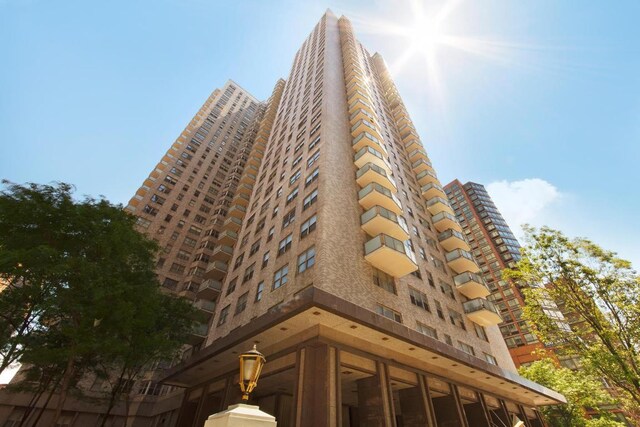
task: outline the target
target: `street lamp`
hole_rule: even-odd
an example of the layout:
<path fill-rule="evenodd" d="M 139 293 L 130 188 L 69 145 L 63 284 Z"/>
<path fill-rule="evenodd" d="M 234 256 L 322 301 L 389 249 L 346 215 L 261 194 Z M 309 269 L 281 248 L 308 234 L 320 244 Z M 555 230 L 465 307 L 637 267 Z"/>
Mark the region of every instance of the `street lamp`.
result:
<path fill-rule="evenodd" d="M 239 357 L 240 371 L 240 379 L 239 384 L 243 395 L 242 400 L 246 402 L 249 398 L 249 395 L 253 390 L 255 388 L 263 366 L 266 361 L 265 357 L 258 351 L 254 343 L 253 349 L 240 355 Z"/>

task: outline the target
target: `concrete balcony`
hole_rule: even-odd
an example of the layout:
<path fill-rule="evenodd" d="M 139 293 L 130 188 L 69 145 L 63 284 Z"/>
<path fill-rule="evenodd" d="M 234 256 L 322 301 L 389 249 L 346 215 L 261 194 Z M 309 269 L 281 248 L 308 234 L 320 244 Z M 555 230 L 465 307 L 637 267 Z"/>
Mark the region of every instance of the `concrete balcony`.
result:
<path fill-rule="evenodd" d="M 242 220 L 239 218 L 235 218 L 237 217 L 230 216 L 224 221 L 223 226 L 225 229 L 229 229 L 237 233 L 241 229 L 242 225 Z"/>
<path fill-rule="evenodd" d="M 502 319 L 497 309 L 494 304 L 487 300 L 482 298 L 476 298 L 463 303 L 465 313 L 470 320 L 479 325 L 486 326 L 496 325 L 502 322 Z"/>
<path fill-rule="evenodd" d="M 415 162 L 422 159 L 423 160 L 429 161 L 429 159 L 426 153 L 423 148 L 418 148 L 409 153 L 409 158 L 411 162 Z"/>
<path fill-rule="evenodd" d="M 360 91 L 365 94 L 370 95 L 368 88 L 364 85 L 362 81 L 357 81 L 359 82 L 353 82 L 346 87 L 347 97 L 350 97 L 354 92 L 359 91 Z"/>
<path fill-rule="evenodd" d="M 366 92 L 364 92 L 357 90 L 347 97 L 348 101 L 349 105 L 350 104 L 359 100 L 362 101 L 367 102 L 371 102 L 371 96 Z"/>
<path fill-rule="evenodd" d="M 418 180 L 419 185 L 423 186 L 431 183 L 438 184 L 439 184 L 439 181 L 436 174 L 433 171 L 429 170 L 425 170 L 416 175 L 417 182 Z"/>
<path fill-rule="evenodd" d="M 441 212 L 446 212 L 453 216 L 454 212 L 449 203 L 448 199 L 439 197 L 435 197 L 427 200 L 427 209 L 431 215 L 436 215 Z"/>
<path fill-rule="evenodd" d="M 257 156 L 253 155 L 251 156 L 250 156 L 247 162 L 248 165 L 253 165 L 251 166 L 259 167 L 261 163 L 261 158 Z"/>
<path fill-rule="evenodd" d="M 364 76 L 361 67 L 357 66 L 353 66 L 348 69 L 345 69 L 345 81 L 349 81 L 351 78 L 355 77 L 361 79 L 359 80 L 364 80 Z"/>
<path fill-rule="evenodd" d="M 405 134 L 404 133 L 401 137 L 406 149 L 408 147 L 410 142 L 414 141 L 419 142 L 419 136 L 414 131 L 410 131 Z"/>
<path fill-rule="evenodd" d="M 361 74 L 357 73 L 355 74 L 351 74 L 349 78 L 345 78 L 345 85 L 348 86 L 354 83 L 355 82 L 362 82 L 364 81 L 364 77 Z"/>
<path fill-rule="evenodd" d="M 445 257 L 448 265 L 453 271 L 459 274 L 465 272 L 469 272 L 476 273 L 480 270 L 474 259 L 470 252 L 464 250 L 458 249 L 454 250 L 446 253 Z"/>
<path fill-rule="evenodd" d="M 406 241 L 409 237 L 409 233 L 405 222 L 397 215 L 393 212 L 380 206 L 374 206 L 361 215 L 361 226 L 364 231 L 371 236 L 376 236 L 381 234 L 385 234 L 401 241 Z"/>
<path fill-rule="evenodd" d="M 358 136 L 354 138 L 352 145 L 353 148 L 356 152 L 363 148 L 367 146 L 375 149 L 387 155 L 386 149 L 381 144 L 379 139 L 375 136 L 367 132 L 361 132 Z"/>
<path fill-rule="evenodd" d="M 255 184 L 257 178 L 256 175 L 249 173 L 244 173 L 241 177 L 239 182 L 251 185 Z"/>
<path fill-rule="evenodd" d="M 448 229 L 438 234 L 438 239 L 441 245 L 445 250 L 445 251 L 450 252 L 456 249 L 460 249 L 465 251 L 469 251 L 470 247 L 466 241 L 463 234 L 460 232 L 452 229 Z"/>
<path fill-rule="evenodd" d="M 413 163 L 412 162 L 412 167 L 413 171 L 417 174 L 425 170 L 429 170 L 434 171 L 431 162 L 427 159 L 419 159 L 419 160 Z"/>
<path fill-rule="evenodd" d="M 405 148 L 408 152 L 412 152 L 417 149 L 424 149 L 419 139 L 409 139 L 405 144 Z"/>
<path fill-rule="evenodd" d="M 394 277 L 402 277 L 418 269 L 414 256 L 405 246 L 403 242 L 399 240 L 384 234 L 380 234 L 367 242 L 365 245 L 365 259 L 376 268 Z"/>
<path fill-rule="evenodd" d="M 397 185 L 391 176 L 387 174 L 386 170 L 372 163 L 368 163 L 358 170 L 356 174 L 356 180 L 360 187 L 364 187 L 371 183 L 376 183 L 384 187 L 393 192 L 397 192 Z"/>
<path fill-rule="evenodd" d="M 219 235 L 218 239 L 218 243 L 221 245 L 232 246 L 236 243 L 238 238 L 238 234 L 235 232 L 231 230 L 223 230 Z"/>
<path fill-rule="evenodd" d="M 354 156 L 354 162 L 357 167 L 360 168 L 367 164 L 374 164 L 379 167 L 385 170 L 387 174 L 391 174 L 391 167 L 385 159 L 382 153 L 377 150 L 367 146 L 359 150 Z"/>
<path fill-rule="evenodd" d="M 442 232 L 448 229 L 453 229 L 457 231 L 462 232 L 461 228 L 455 216 L 447 212 L 444 211 L 432 216 L 432 221 L 434 225 L 438 232 Z"/>
<path fill-rule="evenodd" d="M 202 315 L 208 320 L 213 314 L 216 306 L 215 302 L 204 299 L 199 299 L 194 302 L 193 306 L 198 310 L 198 312 Z"/>
<path fill-rule="evenodd" d="M 210 300 L 212 301 L 216 299 L 221 292 L 222 288 L 222 282 L 214 280 L 205 280 L 200 286 L 197 292 L 197 297 L 200 298 Z"/>
<path fill-rule="evenodd" d="M 221 245 L 223 246 L 217 246 L 214 250 L 211 256 L 212 261 L 213 260 L 218 261 L 228 262 L 231 258 L 233 254 L 233 249 L 231 246 L 227 246 Z"/>
<path fill-rule="evenodd" d="M 407 124 L 411 124 L 411 122 L 407 114 L 405 113 L 400 115 L 399 116 L 396 123 L 398 127 L 401 127 Z"/>
<path fill-rule="evenodd" d="M 376 183 L 371 183 L 359 191 L 358 195 L 360 205 L 366 210 L 367 210 L 375 206 L 381 206 L 397 214 L 402 214 L 402 207 L 398 198 L 388 189 Z"/>
<path fill-rule="evenodd" d="M 214 261 L 209 264 L 207 272 L 205 274 L 205 278 L 220 281 L 224 278 L 228 270 L 228 264 L 222 261 Z"/>
<path fill-rule="evenodd" d="M 443 188 L 439 185 L 435 183 L 429 183 L 421 188 L 421 191 L 424 198 L 428 200 L 432 198 L 438 197 L 446 199 L 447 197 Z"/>
<path fill-rule="evenodd" d="M 248 195 L 241 193 L 237 193 L 234 197 L 232 201 L 233 204 L 240 205 L 244 207 L 248 207 L 250 201 L 250 197 Z"/>
<path fill-rule="evenodd" d="M 196 345 L 200 343 L 206 339 L 208 334 L 208 325 L 204 323 L 196 323 L 190 333 L 188 337 L 188 343 L 192 345 Z"/>
<path fill-rule="evenodd" d="M 367 133 L 373 136 L 379 140 L 383 139 L 382 138 L 379 132 L 376 127 L 373 123 L 367 120 L 361 120 L 355 124 L 351 128 L 351 133 L 354 138 L 357 137 L 363 133 Z"/>
<path fill-rule="evenodd" d="M 230 217 L 234 217 L 240 219 L 241 219 L 245 216 L 246 212 L 246 208 L 244 206 L 240 205 L 234 205 L 229 209 L 228 214 Z"/>
<path fill-rule="evenodd" d="M 480 275 L 469 272 L 465 272 L 454 277 L 454 280 L 457 290 L 469 299 L 479 298 L 483 298 L 490 294 L 489 289 L 485 286 L 484 281 Z"/>
<path fill-rule="evenodd" d="M 375 110 L 370 103 L 363 101 L 358 99 L 358 100 L 354 102 L 349 104 L 349 113 L 352 113 L 359 109 L 362 109 L 366 111 L 370 114 L 375 116 Z"/>
<path fill-rule="evenodd" d="M 253 186 L 248 184 L 240 184 L 238 187 L 237 192 L 241 194 L 246 194 L 244 195 L 250 196 L 252 192 L 253 188 Z"/>
<path fill-rule="evenodd" d="M 357 123 L 358 121 L 363 120 L 374 121 L 376 120 L 375 116 L 371 114 L 365 110 L 361 108 L 353 112 L 350 116 L 350 123 L 353 125 Z"/>

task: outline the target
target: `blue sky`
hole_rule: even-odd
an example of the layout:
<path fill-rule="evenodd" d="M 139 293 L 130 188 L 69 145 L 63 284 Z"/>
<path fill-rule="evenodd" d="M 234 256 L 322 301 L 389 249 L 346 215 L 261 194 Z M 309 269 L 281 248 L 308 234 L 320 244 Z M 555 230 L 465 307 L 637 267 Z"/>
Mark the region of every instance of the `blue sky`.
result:
<path fill-rule="evenodd" d="M 277 78 L 287 76 L 295 52 L 327 7 L 352 18 L 358 38 L 372 51 L 379 51 L 387 60 L 402 95 L 443 183 L 455 178 L 485 183 L 514 230 L 521 222 L 558 227 L 570 235 L 587 236 L 640 265 L 639 191 L 640 125 L 640 1 L 627 2 L 539 0 L 423 1 L 424 15 L 428 21 L 446 7 L 450 12 L 441 24 L 441 32 L 462 43 L 437 45 L 429 62 L 421 53 L 402 59 L 413 40 L 388 32 L 387 25 L 411 27 L 417 16 L 409 1 L 240 1 L 170 0 L 91 2 L 82 1 L 0 0 L 0 177 L 17 182 L 67 181 L 76 185 L 80 194 L 103 195 L 114 202 L 125 203 L 211 91 L 231 77 L 261 100 L 267 98 Z"/>

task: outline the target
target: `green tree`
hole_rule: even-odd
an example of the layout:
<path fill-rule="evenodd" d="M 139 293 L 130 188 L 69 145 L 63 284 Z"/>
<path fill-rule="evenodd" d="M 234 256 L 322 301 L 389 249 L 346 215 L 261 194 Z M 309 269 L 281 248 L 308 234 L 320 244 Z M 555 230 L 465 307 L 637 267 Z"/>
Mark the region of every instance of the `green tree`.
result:
<path fill-rule="evenodd" d="M 602 384 L 584 371 L 573 371 L 567 368 L 557 367 L 551 359 L 543 359 L 534 362 L 528 366 L 520 368 L 519 372 L 522 376 L 554 390 L 564 395 L 568 404 L 547 406 L 542 407 L 541 411 L 552 427 L 621 427 L 624 425 L 604 416 L 598 419 L 586 419 L 584 407 L 596 408 L 600 405 L 612 402 L 611 396 L 604 390 Z"/>
<path fill-rule="evenodd" d="M 31 184 L 24 186 L 6 183 L 7 187 L 0 194 L 0 277 L 7 286 L 0 294 L 0 308 L 11 308 L 8 315 L 0 317 L 0 348 L 7 357 L 31 367 L 31 377 L 47 382 L 49 389 L 48 402 L 56 391 L 55 419 L 59 418 L 68 393 L 85 374 L 103 372 L 104 365 L 119 368 L 140 363 L 139 359 L 132 362 L 130 342 L 139 337 L 145 345 L 140 350 L 148 351 L 151 357 L 169 357 L 181 347 L 191 322 L 193 310 L 186 301 L 174 299 L 162 293 L 154 271 L 156 244 L 135 230 L 136 218 L 103 199 L 86 198 L 76 202 L 72 197 L 72 187 L 66 183 L 54 186 Z M 167 326 L 168 309 L 176 316 L 170 320 L 176 328 L 172 330 Z M 153 337 L 145 340 L 136 328 Z"/>
<path fill-rule="evenodd" d="M 554 345 L 559 353 L 579 357 L 585 369 L 605 379 L 616 388 L 623 404 L 631 414 L 640 406 L 640 360 L 638 353 L 640 346 L 640 276 L 631 268 L 631 263 L 617 257 L 615 253 L 605 250 L 585 238 L 570 239 L 558 231 L 545 227 L 538 230 L 525 226 L 527 236 L 521 259 L 514 268 L 505 270 L 503 276 L 516 280 L 523 285 L 526 304 L 523 316 L 530 321 L 543 341 Z M 549 309 L 549 300 L 557 303 L 566 317 L 567 322 L 557 319 Z"/>

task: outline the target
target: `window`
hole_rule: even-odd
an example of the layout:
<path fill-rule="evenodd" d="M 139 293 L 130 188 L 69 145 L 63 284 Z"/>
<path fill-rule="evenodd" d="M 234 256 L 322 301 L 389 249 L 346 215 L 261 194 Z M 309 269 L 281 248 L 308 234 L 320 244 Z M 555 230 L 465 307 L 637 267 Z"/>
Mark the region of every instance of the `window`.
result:
<path fill-rule="evenodd" d="M 230 307 L 230 305 L 229 304 L 220 311 L 220 315 L 217 326 L 223 325 L 226 321 L 229 313 Z"/>
<path fill-rule="evenodd" d="M 452 324 L 457 326 L 464 330 L 466 330 L 466 326 L 465 325 L 461 314 L 451 309 L 449 309 L 449 317 L 450 321 Z"/>
<path fill-rule="evenodd" d="M 453 287 L 449 284 L 442 281 L 439 282 L 441 291 L 450 298 L 455 300 L 455 295 L 453 289 Z"/>
<path fill-rule="evenodd" d="M 255 242 L 254 242 L 251 247 L 250 249 L 249 256 L 250 257 L 256 253 L 259 250 L 260 246 L 260 242 L 259 240 Z"/>
<path fill-rule="evenodd" d="M 253 263 L 246 269 L 244 274 L 242 283 L 245 283 L 250 280 L 253 276 L 255 267 L 255 263 Z"/>
<path fill-rule="evenodd" d="M 315 152 L 307 162 L 307 167 L 310 168 L 318 159 L 320 154 L 319 150 Z"/>
<path fill-rule="evenodd" d="M 428 282 L 431 287 L 435 288 L 435 285 L 433 277 L 431 273 L 427 271 L 427 278 Z"/>
<path fill-rule="evenodd" d="M 263 268 L 267 266 L 268 265 L 269 257 L 269 251 L 265 252 L 262 259 L 262 263 L 261 268 Z"/>
<path fill-rule="evenodd" d="M 490 354 L 486 353 L 484 353 L 484 357 L 487 362 L 489 363 L 497 366 L 498 364 L 496 358 Z"/>
<path fill-rule="evenodd" d="M 283 217 L 282 226 L 283 229 L 287 227 L 289 225 L 294 222 L 295 218 L 295 208 L 290 211 Z"/>
<path fill-rule="evenodd" d="M 318 179 L 319 173 L 319 169 L 317 168 L 306 178 L 305 183 L 305 188 L 312 184 L 312 183 Z"/>
<path fill-rule="evenodd" d="M 298 256 L 298 268 L 297 270 L 299 274 L 310 268 L 315 264 L 315 247 L 312 247 L 307 250 Z"/>
<path fill-rule="evenodd" d="M 288 265 L 285 265 L 274 273 L 274 277 L 273 282 L 272 289 L 276 289 L 286 284 L 288 280 Z"/>
<path fill-rule="evenodd" d="M 441 303 L 437 300 L 434 300 L 435 305 L 438 316 L 442 319 L 444 319 L 444 315 Z"/>
<path fill-rule="evenodd" d="M 444 336 L 446 344 L 451 345 L 452 347 L 453 343 L 451 336 L 447 334 L 444 335 Z"/>
<path fill-rule="evenodd" d="M 274 235 L 275 227 L 271 227 L 268 233 L 267 242 L 271 241 Z"/>
<path fill-rule="evenodd" d="M 473 348 L 469 345 L 463 342 L 459 341 L 458 340 L 458 345 L 459 349 L 466 353 L 470 355 L 475 356 L 475 352 Z"/>
<path fill-rule="evenodd" d="M 401 316 L 399 313 L 392 309 L 382 305 L 378 304 L 377 306 L 376 304 L 376 313 L 383 316 L 395 321 L 399 323 L 402 323 Z"/>
<path fill-rule="evenodd" d="M 301 229 L 301 238 L 305 237 L 316 229 L 317 216 L 315 214 L 311 217 L 302 224 Z"/>
<path fill-rule="evenodd" d="M 295 188 L 287 197 L 286 204 L 288 204 L 290 203 L 297 197 L 298 193 L 298 188 Z"/>
<path fill-rule="evenodd" d="M 255 299 L 256 302 L 261 300 L 264 289 L 264 283 L 262 280 L 258 285 L 257 287 Z"/>
<path fill-rule="evenodd" d="M 475 330 L 477 336 L 481 339 L 488 342 L 488 338 L 485 331 L 484 327 L 481 326 L 474 323 L 473 323 Z"/>
<path fill-rule="evenodd" d="M 289 235 L 282 240 L 281 240 L 279 244 L 278 255 L 279 256 L 283 254 L 291 248 L 292 240 L 292 234 L 289 234 Z"/>
<path fill-rule="evenodd" d="M 379 270 L 374 269 L 373 274 L 373 281 L 375 285 L 380 287 L 391 293 L 396 294 L 396 289 L 395 285 L 394 278 L 387 274 Z"/>
<path fill-rule="evenodd" d="M 430 310 L 426 294 L 423 293 L 415 289 L 410 287 L 409 291 L 411 303 L 427 311 L 431 311 Z"/>
<path fill-rule="evenodd" d="M 292 185 L 300 178 L 301 174 L 301 170 L 299 168 L 292 176 L 290 179 L 290 185 Z"/>
<path fill-rule="evenodd" d="M 419 322 L 417 322 L 417 328 L 418 332 L 431 337 L 435 339 L 438 339 L 437 332 L 435 328 L 431 327 Z"/>
<path fill-rule="evenodd" d="M 246 292 L 240 296 L 237 301 L 235 313 L 234 315 L 237 315 L 245 310 L 247 303 L 248 296 L 248 292 Z"/>
<path fill-rule="evenodd" d="M 233 278 L 229 283 L 226 294 L 227 296 L 229 295 L 235 290 L 237 281 L 237 277 L 235 278 Z"/>
<path fill-rule="evenodd" d="M 303 205 L 303 210 L 305 210 L 308 208 L 317 201 L 318 190 L 316 189 L 312 191 L 313 192 L 306 197 L 305 197 Z"/>

